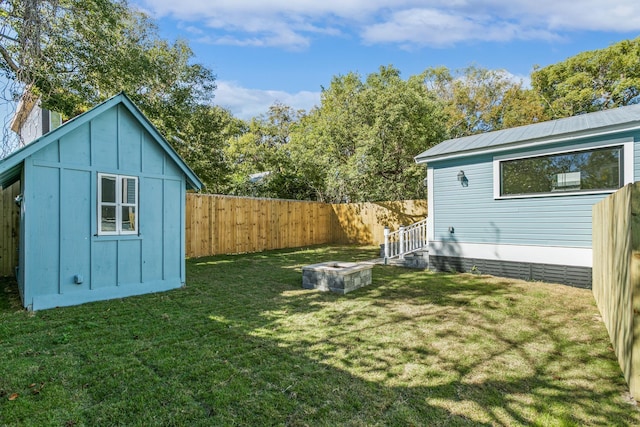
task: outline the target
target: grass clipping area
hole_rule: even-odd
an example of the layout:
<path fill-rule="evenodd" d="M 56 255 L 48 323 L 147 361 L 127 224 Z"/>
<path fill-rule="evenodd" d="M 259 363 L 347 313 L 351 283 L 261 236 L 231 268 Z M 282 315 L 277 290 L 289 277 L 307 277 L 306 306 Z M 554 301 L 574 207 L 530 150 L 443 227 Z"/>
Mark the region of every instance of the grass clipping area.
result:
<path fill-rule="evenodd" d="M 563 286 L 471 275 L 443 274 L 380 266 L 373 268 L 373 284 L 343 296 L 301 289 L 301 266 L 329 260 L 349 261 L 375 258 L 376 248 L 326 247 L 187 260 L 187 287 L 175 291 L 30 313 L 20 309 L 15 282 L 4 282 L 0 302 L 0 425 L 328 425 L 368 426 L 373 425 L 538 425 L 543 426 L 640 425 L 639 410 L 628 397 L 627 389 L 590 291 Z"/>

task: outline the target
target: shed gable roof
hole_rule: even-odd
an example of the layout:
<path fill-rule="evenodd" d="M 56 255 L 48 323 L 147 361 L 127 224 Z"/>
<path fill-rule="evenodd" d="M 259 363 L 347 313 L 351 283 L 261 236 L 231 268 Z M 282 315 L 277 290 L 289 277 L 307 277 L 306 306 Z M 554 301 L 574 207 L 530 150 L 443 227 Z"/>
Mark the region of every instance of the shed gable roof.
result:
<path fill-rule="evenodd" d="M 106 111 L 118 105 L 124 106 L 136 119 L 180 169 L 185 175 L 187 184 L 192 188 L 198 190 L 202 188 L 203 183 L 153 125 L 131 100 L 123 92 L 105 101 L 86 112 L 70 120 L 54 130 L 44 135 L 25 146 L 15 151 L 0 161 L 0 186 L 4 187 L 19 179 L 23 161 L 28 157 L 44 148 L 58 139 Z"/>
<path fill-rule="evenodd" d="M 468 156 L 479 153 L 533 144 L 549 144 L 564 139 L 582 137 L 640 128 L 640 104 L 623 107 L 538 123 L 458 138 L 446 140 L 415 157 L 416 163 L 425 163 L 429 161 Z"/>

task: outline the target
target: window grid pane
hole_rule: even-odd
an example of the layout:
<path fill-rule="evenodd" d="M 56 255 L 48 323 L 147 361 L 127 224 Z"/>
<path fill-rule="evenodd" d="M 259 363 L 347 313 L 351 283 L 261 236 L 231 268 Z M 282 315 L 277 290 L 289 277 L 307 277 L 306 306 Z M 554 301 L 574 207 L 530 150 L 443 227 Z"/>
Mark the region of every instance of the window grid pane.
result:
<path fill-rule="evenodd" d="M 137 228 L 138 190 L 137 186 L 138 178 L 136 177 L 102 174 L 98 174 L 98 191 L 99 195 L 98 208 L 98 220 L 99 234 L 115 235 L 122 234 L 137 234 Z"/>
<path fill-rule="evenodd" d="M 123 204 L 127 204 L 134 205 L 136 202 L 136 191 L 137 193 L 136 179 L 129 177 L 123 177 L 122 180 L 122 185 L 121 192 L 122 190 L 121 200 Z"/>
<path fill-rule="evenodd" d="M 101 221 L 100 228 L 101 226 L 101 231 L 106 232 L 112 232 L 116 231 L 116 205 L 110 206 L 103 205 L 101 208 Z"/>
<path fill-rule="evenodd" d="M 136 211 L 135 207 L 122 206 L 121 214 L 122 212 L 121 219 L 121 231 L 135 231 L 135 227 Z"/>
<path fill-rule="evenodd" d="M 116 180 L 115 176 L 101 176 L 101 202 L 112 203 L 116 203 Z"/>

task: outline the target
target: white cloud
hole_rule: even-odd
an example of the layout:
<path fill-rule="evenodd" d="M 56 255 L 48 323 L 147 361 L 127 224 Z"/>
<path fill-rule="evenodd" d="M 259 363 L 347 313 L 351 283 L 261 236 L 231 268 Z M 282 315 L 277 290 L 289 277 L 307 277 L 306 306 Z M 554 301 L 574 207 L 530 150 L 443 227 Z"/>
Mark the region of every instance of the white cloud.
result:
<path fill-rule="evenodd" d="M 143 0 L 143 4 L 159 15 L 173 15 L 179 18 L 188 19 L 219 16 L 220 17 L 234 15 L 239 18 L 244 18 L 275 16 L 299 16 L 318 17 L 330 15 L 351 19 L 359 15 L 372 13 L 382 8 L 393 6 L 401 6 L 417 2 L 413 1 L 401 0 L 325 0 L 321 1 L 313 0 L 219 0 L 215 2 L 207 2 L 200 0 L 183 0 L 179 2 L 172 0 Z"/>
<path fill-rule="evenodd" d="M 369 3 L 365 0 L 352 1 L 330 0 L 320 2 L 312 0 L 300 1 L 281 0 L 261 1 L 242 1 L 224 0 L 213 3 L 196 0 L 185 0 L 178 2 L 171 0 L 139 0 L 144 8 L 157 17 L 169 16 L 198 26 L 208 34 L 200 40 L 207 43 L 248 46 L 281 47 L 292 49 L 304 49 L 310 45 L 310 35 L 317 34 L 337 35 L 341 33 L 341 26 L 351 21 L 354 16 L 366 10 L 375 11 L 374 2 Z M 338 26 L 330 24 L 333 19 Z"/>
<path fill-rule="evenodd" d="M 243 87 L 234 82 L 226 81 L 217 81 L 217 88 L 214 100 L 215 104 L 228 109 L 232 112 L 234 116 L 246 120 L 268 112 L 269 107 L 277 102 L 287 105 L 295 109 L 302 109 L 308 111 L 320 103 L 320 92 L 301 91 L 293 94 L 283 91 L 252 89 Z"/>
<path fill-rule="evenodd" d="M 465 41 L 507 41 L 517 39 L 547 40 L 562 37 L 566 31 L 606 31 L 619 32 L 640 31 L 640 3 L 636 0 L 618 0 L 614 2 L 603 0 L 485 0 L 345 0 L 220 0 L 213 2 L 198 0 L 138 0 L 144 8 L 159 16 L 171 16 L 205 32 L 204 41 L 219 44 L 283 47 L 291 49 L 305 49 L 312 41 L 311 34 L 331 34 L 358 33 L 366 43 L 393 43 L 405 46 L 448 46 Z"/>
<path fill-rule="evenodd" d="M 557 31 L 597 31 L 626 32 L 640 30 L 640 3 L 636 0 L 617 0 L 613 1 L 601 0 L 582 0 L 578 2 L 570 0 L 537 0 L 533 2 L 529 0 L 500 0 L 486 4 L 499 6 L 500 13 L 494 13 L 495 15 L 505 19 L 514 19 L 526 28 L 545 28 Z"/>
<path fill-rule="evenodd" d="M 470 40 L 479 41 L 506 41 L 516 39 L 557 39 L 557 35 L 550 31 L 524 27 L 515 23 L 507 21 L 500 21 L 489 15 L 483 14 L 461 14 L 431 9 L 411 9 L 397 12 L 391 15 L 390 19 L 385 22 L 372 25 L 363 30 L 362 37 L 368 43 L 397 43 L 407 46 L 422 46 L 443 47 Z"/>
<path fill-rule="evenodd" d="M 203 43 L 219 45 L 238 46 L 263 47 L 286 47 L 292 50 L 300 50 L 308 47 L 310 43 L 308 38 L 302 37 L 294 33 L 284 33 L 282 34 L 271 34 L 261 37 L 257 36 L 251 37 L 239 37 L 228 35 L 217 37 L 205 36 L 197 39 L 198 42 Z"/>

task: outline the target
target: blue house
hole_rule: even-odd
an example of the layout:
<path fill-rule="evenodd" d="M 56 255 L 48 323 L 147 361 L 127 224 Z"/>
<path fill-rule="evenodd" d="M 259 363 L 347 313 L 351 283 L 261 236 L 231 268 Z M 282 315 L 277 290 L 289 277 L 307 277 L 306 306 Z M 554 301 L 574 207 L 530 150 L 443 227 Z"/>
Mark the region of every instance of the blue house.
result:
<path fill-rule="evenodd" d="M 416 157 L 416 161 L 427 166 L 429 219 L 427 229 L 430 267 L 439 270 L 477 271 L 500 276 L 564 283 L 584 287 L 591 287 L 592 250 L 592 205 L 629 183 L 636 181 L 640 176 L 640 104 L 444 141 Z"/>
<path fill-rule="evenodd" d="M 14 152 L 0 162 L 0 184 L 3 188 L 19 180 L 21 184 L 20 211 L 19 265 L 17 269 L 18 288 L 25 308 L 36 310 L 161 291 L 179 287 L 185 283 L 185 201 L 187 188 L 200 189 L 203 184 L 127 96 L 119 94 Z"/>

